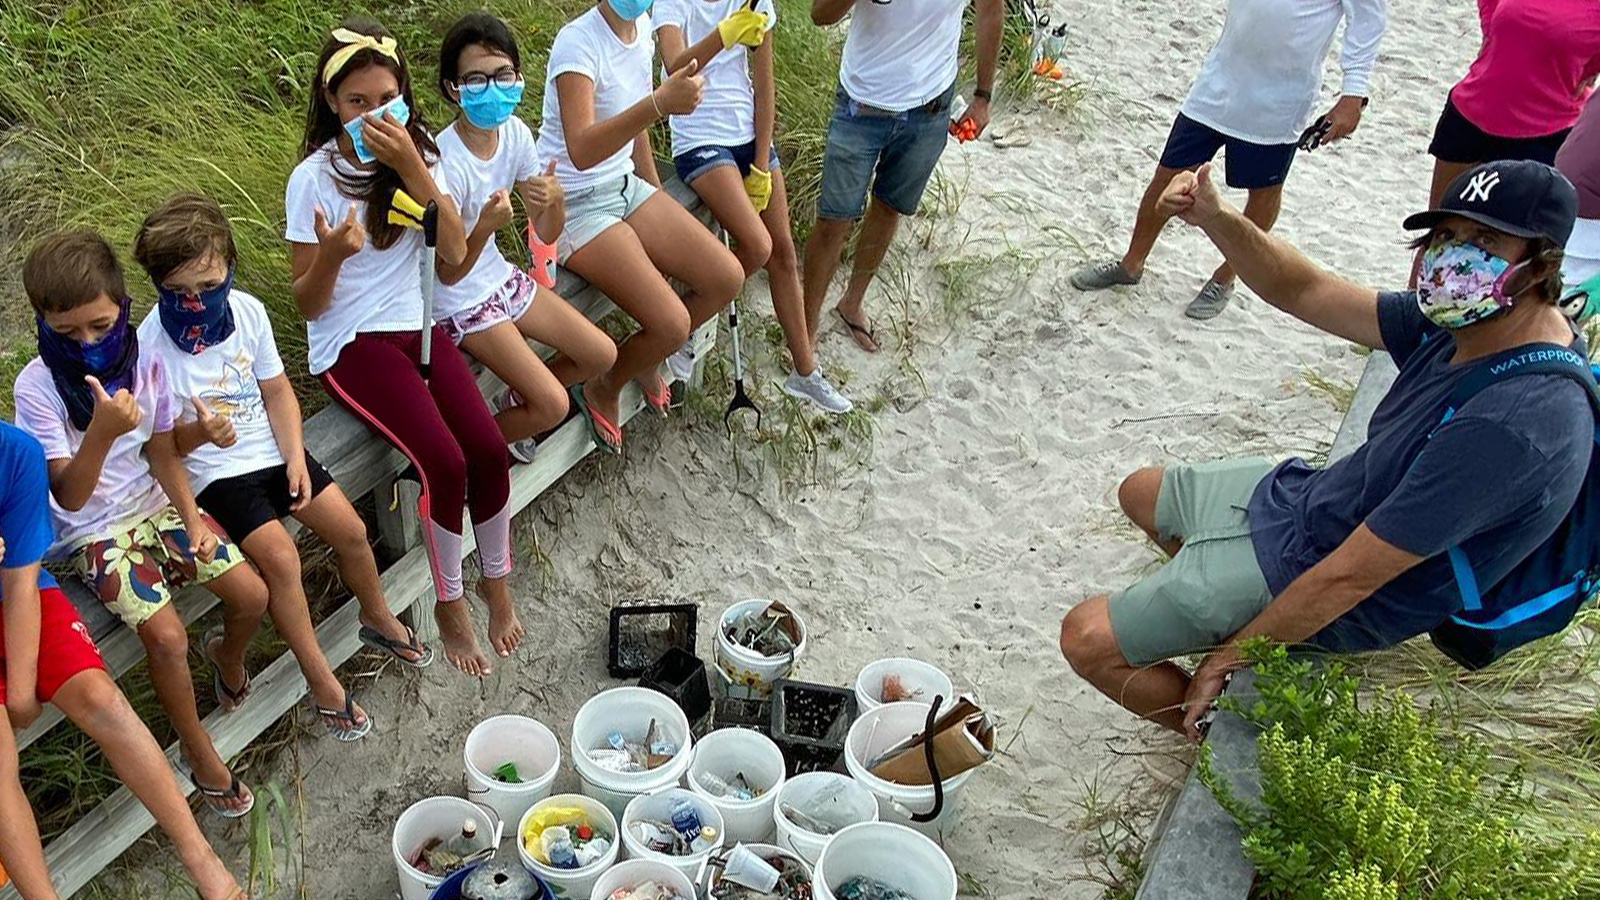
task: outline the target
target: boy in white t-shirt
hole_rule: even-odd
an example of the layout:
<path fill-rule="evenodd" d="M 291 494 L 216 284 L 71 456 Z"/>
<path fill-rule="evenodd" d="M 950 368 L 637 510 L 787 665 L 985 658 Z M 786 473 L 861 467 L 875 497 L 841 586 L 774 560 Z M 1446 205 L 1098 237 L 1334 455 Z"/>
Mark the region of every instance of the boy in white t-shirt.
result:
<path fill-rule="evenodd" d="M 653 15 L 665 68 L 671 72 L 695 61 L 704 79 L 703 100 L 694 112 L 671 117 L 672 151 L 680 180 L 694 189 L 736 242 L 735 254 L 748 277 L 764 267 L 768 272 L 774 310 L 783 329 L 794 370 L 782 387 L 785 392 L 834 414 L 849 412 L 853 406 L 827 379 L 814 359 L 817 337 L 808 324 L 790 220 L 787 193 L 773 136 L 777 115 L 772 32 L 778 14 L 772 0 L 658 0 Z"/>
<path fill-rule="evenodd" d="M 165 370 L 157 356 L 138 345 L 122 269 L 112 248 L 94 231 L 68 231 L 45 238 L 29 253 L 23 268 L 24 288 L 37 316 L 40 355 L 22 370 L 15 382 L 16 423 L 41 444 L 48 462 L 55 541 L 46 558 L 67 560 L 110 610 L 136 631 L 145 648 L 154 689 L 178 736 L 192 779 L 214 812 L 226 818 L 241 818 L 251 810 L 255 798 L 221 758 L 199 717 L 188 661 L 188 639 L 184 622 L 170 602 L 174 591 L 187 583 L 202 583 L 223 602 L 225 626 L 207 633 L 202 649 L 213 668 L 212 686 L 220 706 L 231 711 L 247 698 L 251 686 L 243 657 L 269 601 L 266 587 L 235 546 L 220 539 L 221 527 L 198 509 L 178 455 L 174 433 L 176 416 Z"/>
<path fill-rule="evenodd" d="M 562 423 L 571 408 L 569 388 L 607 371 L 615 363 L 616 347 L 609 337 L 554 291 L 554 265 L 534 270 L 539 280 L 503 257 L 494 236 L 512 220 L 511 192 L 518 193 L 530 220 L 529 253 L 554 245 L 566 222 L 564 193 L 553 173 L 555 161 L 541 168 L 532 131 L 515 113 L 525 88 L 519 49 L 510 28 L 493 14 L 472 12 L 452 25 L 441 46 L 438 86 L 447 101 L 459 107 L 461 113 L 437 137 L 442 176 L 469 226 L 466 257 L 459 265 L 441 264 L 435 302 L 435 318 L 454 342 L 500 377 L 508 387 L 493 401 L 497 422 L 515 460 L 531 464 L 537 437 Z M 530 338 L 558 351 L 548 366 L 528 344 Z"/>
<path fill-rule="evenodd" d="M 270 611 L 278 630 L 301 663 L 317 713 L 338 740 L 357 740 L 372 727 L 334 675 L 318 645 L 308 610 L 296 544 L 279 520 L 292 515 L 329 544 L 337 555 L 341 574 L 361 604 L 361 641 L 409 666 L 426 666 L 433 656 L 389 610 L 364 523 L 323 466 L 304 448 L 300 406 L 286 374 L 263 303 L 234 286 L 237 252 L 230 224 L 219 205 L 205 194 L 185 193 L 173 196 L 146 217 L 136 237 L 134 255 L 153 282 L 160 299 L 137 330 L 141 346 L 159 358 L 166 369 L 173 407 L 180 412 L 174 436 L 201 507 L 219 522 L 261 572 L 271 594 Z"/>

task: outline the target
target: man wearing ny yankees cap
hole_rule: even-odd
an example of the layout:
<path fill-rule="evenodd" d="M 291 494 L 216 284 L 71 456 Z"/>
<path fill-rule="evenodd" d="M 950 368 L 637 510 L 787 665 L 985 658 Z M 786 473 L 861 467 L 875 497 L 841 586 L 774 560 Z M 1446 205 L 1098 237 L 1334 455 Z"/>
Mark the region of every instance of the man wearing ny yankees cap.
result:
<path fill-rule="evenodd" d="M 1483 585 L 1495 585 L 1562 526 L 1585 478 L 1595 437 L 1583 343 L 1560 309 L 1562 249 L 1573 229 L 1578 198 L 1574 186 L 1555 169 L 1534 161 L 1486 163 L 1456 179 L 1438 207 L 1405 220 L 1423 254 L 1422 277 L 1416 292 L 1379 292 L 1326 272 L 1221 200 L 1208 167 L 1175 176 L 1159 201 L 1163 210 L 1203 229 L 1251 289 L 1269 304 L 1332 334 L 1391 354 L 1400 373 L 1371 418 L 1366 444 L 1320 471 L 1298 458 L 1277 463 L 1259 459 L 1141 469 L 1122 482 L 1118 497 L 1127 516 L 1173 557 L 1162 569 L 1124 591 L 1085 599 L 1064 617 L 1061 649 L 1076 672 L 1123 706 L 1160 724 L 1198 736 L 1198 723 L 1240 660 L 1237 643 L 1256 636 L 1343 653 L 1386 647 L 1434 629 L 1462 608 L 1448 551 L 1465 552 Z M 1498 375 L 1528 359 L 1562 357 L 1582 374 Z M 1192 675 L 1170 660 L 1200 652 L 1207 655 Z M 1482 388 L 1455 401 L 1456 388 L 1474 375 Z"/>

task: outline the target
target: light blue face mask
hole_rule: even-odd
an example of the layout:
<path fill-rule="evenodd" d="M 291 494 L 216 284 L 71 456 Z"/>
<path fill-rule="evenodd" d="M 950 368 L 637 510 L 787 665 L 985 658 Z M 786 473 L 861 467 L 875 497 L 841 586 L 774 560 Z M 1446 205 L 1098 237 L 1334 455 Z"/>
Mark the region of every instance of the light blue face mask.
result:
<path fill-rule="evenodd" d="M 654 0 L 606 0 L 617 15 L 622 18 L 630 21 L 635 20 L 650 11 Z"/>
<path fill-rule="evenodd" d="M 386 113 L 390 113 L 402 125 L 409 123 L 410 111 L 403 96 L 398 96 L 367 114 L 355 118 L 344 124 L 344 130 L 351 140 L 355 152 L 359 161 L 365 164 L 375 162 L 376 158 L 365 144 L 363 133 L 363 124 L 368 114 L 374 119 L 382 119 Z"/>
<path fill-rule="evenodd" d="M 523 96 L 524 84 L 519 80 L 514 86 L 505 87 L 491 81 L 481 90 L 474 92 L 465 88 L 461 89 L 460 103 L 463 113 L 470 124 L 479 129 L 490 130 L 496 129 L 510 119 Z"/>

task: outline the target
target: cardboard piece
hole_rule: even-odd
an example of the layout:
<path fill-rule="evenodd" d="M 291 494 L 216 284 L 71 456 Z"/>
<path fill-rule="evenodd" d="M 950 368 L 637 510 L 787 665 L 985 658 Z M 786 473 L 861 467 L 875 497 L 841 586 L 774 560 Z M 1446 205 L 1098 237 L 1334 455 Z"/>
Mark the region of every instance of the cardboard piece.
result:
<path fill-rule="evenodd" d="M 954 705 L 940 714 L 932 729 L 932 742 L 935 761 L 941 779 L 947 781 L 992 759 L 995 751 L 995 727 L 990 717 L 969 697 L 961 697 Z M 935 781 L 928 767 L 924 746 L 927 741 L 926 734 L 918 733 L 891 747 L 869 762 L 869 770 L 876 776 L 890 782 L 912 786 L 929 786 Z"/>

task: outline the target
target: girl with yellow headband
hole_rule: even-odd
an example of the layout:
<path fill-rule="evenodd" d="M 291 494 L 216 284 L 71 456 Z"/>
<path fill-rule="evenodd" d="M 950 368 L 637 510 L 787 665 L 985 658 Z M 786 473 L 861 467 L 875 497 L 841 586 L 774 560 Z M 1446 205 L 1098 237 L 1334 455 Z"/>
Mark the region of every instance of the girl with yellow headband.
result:
<path fill-rule="evenodd" d="M 411 459 L 422 485 L 420 508 L 437 594 L 435 612 L 447 658 L 463 672 L 480 678 L 490 673 L 490 661 L 477 642 L 463 587 L 464 508 L 470 507 L 484 575 L 477 590 L 490 609 L 490 642 L 499 657 L 510 656 L 524 633 L 512 605 L 507 579 L 512 568 L 507 447 L 464 358 L 440 328 L 423 322 L 422 235 L 389 221 L 397 190 L 439 210 L 437 255 L 441 267 L 459 265 L 466 256 L 466 236 L 456 202 L 438 177 L 439 153 L 432 134 L 414 106 L 409 68 L 393 36 L 374 20 L 354 18 L 332 32 L 315 65 L 302 161 L 292 173 L 287 190 L 287 238 L 292 244 L 293 295 L 307 322 L 310 371 L 320 379 L 331 397 Z M 431 341 L 431 378 L 422 377 L 422 340 Z"/>

